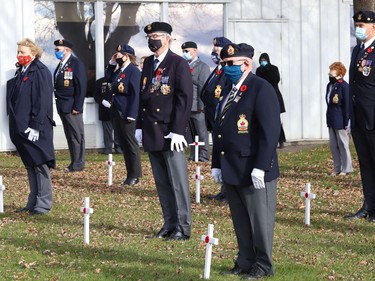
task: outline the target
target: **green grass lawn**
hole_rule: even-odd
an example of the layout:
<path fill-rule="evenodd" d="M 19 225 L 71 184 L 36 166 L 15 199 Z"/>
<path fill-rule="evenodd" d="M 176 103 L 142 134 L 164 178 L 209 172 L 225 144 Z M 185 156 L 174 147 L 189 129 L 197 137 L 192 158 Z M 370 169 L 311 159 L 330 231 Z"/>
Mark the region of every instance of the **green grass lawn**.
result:
<path fill-rule="evenodd" d="M 161 212 L 147 155 L 142 155 L 143 177 L 136 187 L 126 187 L 121 184 L 125 177 L 124 163 L 121 155 L 113 155 L 115 160 L 113 186 L 107 187 L 107 175 L 106 156 L 93 152 L 87 153 L 87 168 L 81 173 L 64 173 L 63 169 L 68 165 L 68 153 L 59 151 L 57 155 L 57 169 L 52 171 L 54 190 L 54 208 L 48 215 L 40 216 L 21 215 L 14 213 L 15 209 L 24 207 L 28 193 L 28 183 L 25 170 L 18 156 L 7 153 L 0 153 L 0 170 L 6 189 L 4 193 L 5 213 L 0 215 L 0 280 L 174 280 L 201 280 L 204 268 L 205 244 L 199 240 L 210 222 L 215 225 L 214 236 L 219 238 L 219 246 L 214 246 L 210 280 L 241 280 L 234 276 L 221 276 L 220 271 L 230 269 L 238 251 L 227 204 L 207 200 L 206 195 L 216 193 L 220 187 L 210 177 L 210 164 L 201 164 L 201 171 L 205 178 L 201 186 L 201 204 L 195 204 L 195 182 L 191 180 L 193 223 L 191 240 L 181 242 L 145 239 L 146 235 L 158 230 L 162 224 Z M 362 196 L 358 165 L 354 149 L 353 154 L 355 173 L 342 177 L 329 177 L 333 165 L 327 145 L 320 145 L 315 148 L 298 152 L 279 152 L 280 176 L 278 184 L 278 199 L 274 245 L 274 259 L 276 275 L 266 280 L 375 280 L 375 225 L 364 221 L 348 221 L 341 218 L 345 213 L 355 211 L 361 206 Z M 94 213 L 90 216 L 90 245 L 83 245 L 83 216 L 80 210 L 85 196 L 89 196 Z M 311 183 L 311 190 L 318 197 L 311 202 L 311 227 L 304 226 L 304 198 L 299 197 L 307 182 Z M 189 162 L 189 174 L 194 175 L 195 163 Z"/>

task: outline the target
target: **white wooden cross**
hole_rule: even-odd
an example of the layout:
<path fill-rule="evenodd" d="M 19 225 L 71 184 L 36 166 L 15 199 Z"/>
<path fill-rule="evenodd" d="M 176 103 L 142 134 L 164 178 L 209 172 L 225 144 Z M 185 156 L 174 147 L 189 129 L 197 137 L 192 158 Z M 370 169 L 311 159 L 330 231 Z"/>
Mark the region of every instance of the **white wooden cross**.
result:
<path fill-rule="evenodd" d="M 310 225 L 310 200 L 316 198 L 316 195 L 312 193 L 310 193 L 310 183 L 306 183 L 305 190 L 305 192 L 302 192 L 300 193 L 301 197 L 305 197 L 305 225 Z"/>
<path fill-rule="evenodd" d="M 5 190 L 5 186 L 3 184 L 3 180 L 1 175 L 0 178 L 0 213 L 4 213 L 3 192 Z"/>
<path fill-rule="evenodd" d="M 194 146 L 195 150 L 195 157 L 194 161 L 197 162 L 199 161 L 199 146 L 201 146 L 205 145 L 205 142 L 199 142 L 199 136 L 195 136 L 195 140 L 194 143 L 188 145 L 190 146 Z"/>
<path fill-rule="evenodd" d="M 204 279 L 209 279 L 210 275 L 210 271 L 212 255 L 212 245 L 218 245 L 219 241 L 219 239 L 213 237 L 213 233 L 214 225 L 212 224 L 208 224 L 208 228 L 207 235 L 202 235 L 201 240 L 205 242 L 207 244 L 206 247 L 205 263 L 204 274 Z"/>
<path fill-rule="evenodd" d="M 92 214 L 94 210 L 88 206 L 90 206 L 90 201 L 89 197 L 85 197 L 84 200 L 84 207 L 81 207 L 80 210 L 84 215 L 84 242 L 85 244 L 89 244 L 89 224 L 90 214 Z"/>
<path fill-rule="evenodd" d="M 108 167 L 108 186 L 111 186 L 112 184 L 112 172 L 113 168 L 112 168 L 115 164 L 115 163 L 112 159 L 112 154 L 108 154 L 108 161 L 107 159 L 106 163 Z"/>
<path fill-rule="evenodd" d="M 196 185 L 196 203 L 200 203 L 200 181 L 204 179 L 204 175 L 203 177 L 200 172 L 200 167 L 198 164 L 196 168 L 196 172 L 193 176 L 193 179 L 195 179 Z"/>

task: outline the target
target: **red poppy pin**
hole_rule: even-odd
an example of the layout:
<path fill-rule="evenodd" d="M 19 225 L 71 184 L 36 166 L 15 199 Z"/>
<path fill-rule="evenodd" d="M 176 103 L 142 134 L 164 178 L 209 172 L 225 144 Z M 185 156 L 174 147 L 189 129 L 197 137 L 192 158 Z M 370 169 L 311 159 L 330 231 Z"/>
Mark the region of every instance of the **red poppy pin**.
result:
<path fill-rule="evenodd" d="M 193 73 L 194 69 L 195 68 L 190 68 L 190 73 Z"/>
<path fill-rule="evenodd" d="M 30 77 L 26 76 L 23 78 L 23 81 L 27 81 L 29 78 Z"/>
<path fill-rule="evenodd" d="M 246 85 L 242 85 L 240 88 L 241 93 L 242 92 L 246 91 L 247 87 Z"/>
<path fill-rule="evenodd" d="M 339 78 L 338 83 L 342 83 L 343 81 L 344 80 L 340 79 Z"/>
<path fill-rule="evenodd" d="M 121 76 L 120 76 L 122 79 L 125 78 L 125 74 L 121 74 Z"/>
<path fill-rule="evenodd" d="M 68 72 L 72 72 L 72 69 L 70 68 L 68 68 Z"/>
<path fill-rule="evenodd" d="M 368 53 L 371 53 L 373 50 L 372 46 L 371 48 L 370 46 L 367 50 Z"/>
<path fill-rule="evenodd" d="M 221 75 L 222 74 L 222 70 L 217 70 L 216 73 L 217 75 Z"/>
<path fill-rule="evenodd" d="M 160 68 L 156 71 L 156 76 L 160 76 L 162 72 Z"/>

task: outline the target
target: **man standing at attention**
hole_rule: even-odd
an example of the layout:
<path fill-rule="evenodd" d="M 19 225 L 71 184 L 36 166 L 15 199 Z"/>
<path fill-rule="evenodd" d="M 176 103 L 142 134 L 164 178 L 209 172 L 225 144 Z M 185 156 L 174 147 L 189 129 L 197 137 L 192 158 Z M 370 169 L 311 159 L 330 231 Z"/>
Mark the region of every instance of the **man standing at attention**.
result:
<path fill-rule="evenodd" d="M 354 144 L 357 152 L 359 162 L 364 198 L 364 202 L 362 206 L 356 213 L 346 215 L 345 218 L 350 218 L 354 219 L 367 218 L 369 222 L 375 222 L 375 125 L 375 74 L 373 62 L 375 61 L 375 13 L 371 11 L 361 11 L 356 13 L 353 17 L 355 24 L 355 35 L 360 42 L 353 50 L 349 73 L 349 88 L 350 100 L 352 103 L 352 108 L 350 117 L 351 123 L 351 130 Z"/>
<path fill-rule="evenodd" d="M 233 268 L 222 274 L 243 275 L 244 279 L 257 279 L 275 274 L 272 259 L 272 251 L 276 204 L 276 191 L 279 172 L 276 148 L 277 146 L 281 127 L 279 105 L 275 91 L 271 84 L 251 73 L 252 67 L 254 50 L 252 46 L 242 43 L 240 44 L 228 44 L 222 48 L 221 57 L 225 64 L 223 72 L 228 80 L 232 83 L 232 87 L 224 91 L 218 106 L 213 135 L 212 170 L 212 177 L 218 182 L 222 181 L 226 189 L 228 201 L 239 248 L 238 255 Z"/>
<path fill-rule="evenodd" d="M 155 54 L 145 58 L 141 79 L 140 110 L 137 121 L 136 139 L 143 144 L 144 150 L 148 152 L 164 219 L 164 223 L 160 231 L 152 238 L 165 238 L 171 240 L 186 240 L 190 238 L 191 232 L 191 211 L 187 164 L 183 147 L 188 145 L 185 139 L 192 104 L 193 88 L 192 77 L 186 60 L 169 50 L 172 28 L 167 22 L 154 22 L 144 27 L 149 49 Z"/>
<path fill-rule="evenodd" d="M 56 58 L 60 61 L 54 73 L 54 91 L 56 102 L 57 111 L 61 119 L 67 141 L 70 154 L 71 162 L 65 170 L 67 172 L 72 172 L 84 170 L 85 165 L 85 149 L 84 128 L 82 112 L 83 114 L 83 105 L 86 94 L 87 84 L 87 77 L 84 65 L 77 57 L 72 54 L 72 43 L 64 39 L 54 41 Z"/>
<path fill-rule="evenodd" d="M 193 140 L 194 140 L 195 136 L 199 136 L 199 141 L 205 143 L 205 145 L 199 148 L 198 161 L 205 162 L 209 161 L 209 137 L 206 124 L 205 122 L 204 105 L 200 97 L 200 93 L 205 82 L 210 74 L 210 70 L 207 64 L 200 60 L 198 56 L 197 47 L 197 43 L 189 41 L 182 44 L 181 48 L 182 48 L 184 58 L 188 61 L 193 81 L 193 101 L 192 105 L 190 118 L 189 122 Z M 195 161 L 195 146 L 191 147 L 189 160 Z"/>

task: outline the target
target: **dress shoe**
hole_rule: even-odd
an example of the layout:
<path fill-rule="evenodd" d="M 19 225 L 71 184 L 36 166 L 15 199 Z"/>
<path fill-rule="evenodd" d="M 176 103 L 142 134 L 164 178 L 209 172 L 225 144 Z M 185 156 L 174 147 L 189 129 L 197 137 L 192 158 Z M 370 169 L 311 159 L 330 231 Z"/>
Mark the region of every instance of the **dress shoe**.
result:
<path fill-rule="evenodd" d="M 173 240 L 180 241 L 187 240 L 191 237 L 186 235 L 184 235 L 180 230 L 176 230 L 170 235 L 171 236 L 165 239 L 168 240 Z"/>
<path fill-rule="evenodd" d="M 44 212 L 36 210 L 34 210 L 29 213 L 32 215 L 43 215 L 48 213 L 48 211 Z"/>
<path fill-rule="evenodd" d="M 72 167 L 68 167 L 64 169 L 64 172 L 68 173 L 73 172 L 78 172 L 84 170 L 83 166 L 82 168 L 74 169 Z"/>
<path fill-rule="evenodd" d="M 245 270 L 239 266 L 237 265 L 239 264 L 235 263 L 235 266 L 231 269 L 228 271 L 223 271 L 219 274 L 224 275 L 240 275 L 247 274 L 250 272 Z"/>
<path fill-rule="evenodd" d="M 15 210 L 15 213 L 20 213 L 31 212 L 32 210 L 25 208 L 21 208 L 23 209 L 19 209 Z"/>
<path fill-rule="evenodd" d="M 254 264 L 251 269 L 249 273 L 243 276 L 242 279 L 247 280 L 254 280 L 262 278 L 268 276 L 272 275 L 274 274 L 269 274 L 266 272 L 256 264 Z"/>
<path fill-rule="evenodd" d="M 284 146 L 284 142 L 280 142 L 278 147 L 279 149 L 283 149 L 285 145 Z"/>
<path fill-rule="evenodd" d="M 128 185 L 131 186 L 136 184 L 139 183 L 139 179 L 137 178 L 127 178 L 123 183 L 124 185 Z"/>
<path fill-rule="evenodd" d="M 368 221 L 371 222 L 375 223 L 375 214 L 370 215 L 368 217 Z"/>
<path fill-rule="evenodd" d="M 226 195 L 220 192 L 218 194 L 214 195 L 210 195 L 206 196 L 210 199 L 211 199 L 221 202 L 227 202 L 227 200 Z"/>
<path fill-rule="evenodd" d="M 155 238 L 166 238 L 170 237 L 173 232 L 172 230 L 163 229 L 163 227 L 157 234 L 152 237 Z"/>
<path fill-rule="evenodd" d="M 353 214 L 352 212 L 352 214 L 348 214 L 343 217 L 346 219 L 359 219 L 368 217 L 369 214 L 368 211 L 362 208 L 360 210 Z"/>

